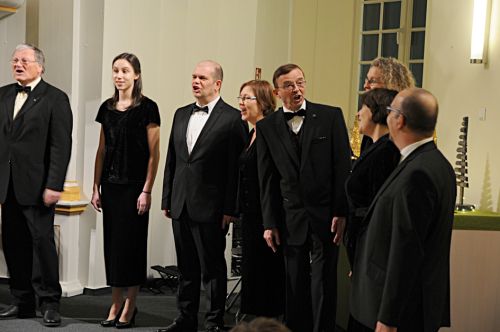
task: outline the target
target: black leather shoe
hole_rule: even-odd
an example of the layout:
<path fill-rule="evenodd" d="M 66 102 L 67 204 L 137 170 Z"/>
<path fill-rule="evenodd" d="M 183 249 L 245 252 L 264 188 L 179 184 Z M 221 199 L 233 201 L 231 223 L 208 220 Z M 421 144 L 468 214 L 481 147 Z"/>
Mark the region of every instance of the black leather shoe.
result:
<path fill-rule="evenodd" d="M 118 329 L 123 329 L 133 327 L 135 324 L 135 318 L 138 312 L 137 306 L 134 310 L 132 317 L 128 322 L 122 322 L 118 320 L 115 323 L 115 327 Z"/>
<path fill-rule="evenodd" d="M 115 319 L 109 320 L 103 320 L 98 323 L 103 327 L 113 327 L 115 326 L 116 318 Z"/>
<path fill-rule="evenodd" d="M 124 302 L 116 315 L 114 319 L 108 320 L 103 320 L 98 323 L 103 327 L 114 327 L 115 325 L 118 321 L 124 308 L 125 302 Z"/>
<path fill-rule="evenodd" d="M 59 312 L 55 309 L 46 309 L 43 316 L 43 325 L 44 325 L 48 327 L 55 327 L 60 325 L 61 323 L 61 318 Z"/>
<path fill-rule="evenodd" d="M 10 305 L 10 306 L 0 311 L 0 319 L 17 318 L 32 318 L 36 317 L 36 314 L 34 309 L 30 310 L 21 310 L 19 306 L 15 305 Z"/>

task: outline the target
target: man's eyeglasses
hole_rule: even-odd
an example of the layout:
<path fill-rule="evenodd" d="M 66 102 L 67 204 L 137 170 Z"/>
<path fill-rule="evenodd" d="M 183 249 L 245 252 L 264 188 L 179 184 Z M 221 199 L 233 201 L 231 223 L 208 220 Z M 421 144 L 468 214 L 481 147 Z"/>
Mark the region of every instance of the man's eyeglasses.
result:
<path fill-rule="evenodd" d="M 388 112 L 388 113 L 395 112 L 404 116 L 404 115 L 400 109 L 392 108 L 391 106 L 387 106 L 386 108 Z"/>
<path fill-rule="evenodd" d="M 20 59 L 16 58 L 14 58 L 10 60 L 10 62 L 12 65 L 16 65 L 19 61 L 22 65 L 28 65 L 30 63 L 38 62 L 35 60 L 29 60 L 24 58 Z"/>
<path fill-rule="evenodd" d="M 237 98 L 238 102 L 243 102 L 243 103 L 250 100 L 255 100 L 258 98 L 254 96 L 238 96 Z"/>
<path fill-rule="evenodd" d="M 305 88 L 306 84 L 306 81 L 304 80 L 300 80 L 296 82 L 284 82 L 283 84 L 280 88 L 291 91 L 297 86 L 297 88 L 302 89 L 300 88 Z"/>

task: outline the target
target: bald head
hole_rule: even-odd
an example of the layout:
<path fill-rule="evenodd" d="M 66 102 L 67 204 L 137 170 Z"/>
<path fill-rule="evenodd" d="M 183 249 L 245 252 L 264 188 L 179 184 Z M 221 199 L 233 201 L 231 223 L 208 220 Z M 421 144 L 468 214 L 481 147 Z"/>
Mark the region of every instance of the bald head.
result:
<path fill-rule="evenodd" d="M 214 80 L 218 80 L 222 81 L 223 79 L 223 72 L 222 68 L 220 64 L 212 60 L 205 60 L 198 63 L 197 66 L 205 66 L 211 68 L 212 71 L 213 69 L 212 75 L 214 76 L 212 76 Z"/>
<path fill-rule="evenodd" d="M 401 106 L 400 107 L 401 113 L 404 115 L 406 126 L 410 131 L 419 136 L 425 137 L 429 137 L 433 135 L 437 121 L 438 111 L 438 103 L 436 97 L 426 90 L 419 88 L 409 88 L 400 92 L 396 97 Z"/>

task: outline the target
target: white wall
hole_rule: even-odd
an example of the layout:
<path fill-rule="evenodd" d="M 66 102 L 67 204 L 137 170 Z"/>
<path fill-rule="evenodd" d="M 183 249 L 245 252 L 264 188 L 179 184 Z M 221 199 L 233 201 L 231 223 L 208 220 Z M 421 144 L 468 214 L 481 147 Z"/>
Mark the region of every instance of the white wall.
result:
<path fill-rule="evenodd" d="M 481 196 L 488 193 L 483 190 L 483 183 L 485 179 L 486 160 L 489 156 L 492 203 L 493 210 L 497 208 L 500 191 L 500 153 L 498 124 L 500 123 L 500 108 L 498 100 L 498 94 L 500 90 L 500 36 L 499 32 L 500 0 L 492 0 L 492 11 L 490 32 L 489 63 L 485 65 L 469 63 L 473 0 L 456 1 L 452 0 L 435 0 L 428 2 L 428 23 L 426 37 L 425 68 L 423 85 L 438 97 L 440 108 L 437 131 L 439 147 L 453 165 L 456 160 L 456 153 L 459 131 L 463 116 L 469 116 L 468 152 L 470 188 L 465 191 L 465 202 L 476 204 L 480 202 Z M 479 121 L 478 112 L 483 106 L 487 109 L 486 121 Z"/>
<path fill-rule="evenodd" d="M 26 28 L 26 5 L 24 5 L 18 9 L 16 13 L 5 17 L 0 20 L 0 86 L 2 86 L 13 82 L 10 61 L 14 49 L 17 44 L 25 42 Z"/>

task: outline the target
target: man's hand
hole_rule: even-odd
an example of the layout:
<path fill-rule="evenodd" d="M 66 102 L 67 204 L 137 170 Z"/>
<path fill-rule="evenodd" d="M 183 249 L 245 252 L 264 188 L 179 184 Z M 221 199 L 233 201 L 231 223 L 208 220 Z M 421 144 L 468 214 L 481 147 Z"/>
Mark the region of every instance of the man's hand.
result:
<path fill-rule="evenodd" d="M 222 229 L 225 229 L 229 227 L 230 223 L 236 220 L 236 218 L 232 216 L 228 215 L 223 215 L 222 224 Z"/>
<path fill-rule="evenodd" d="M 61 192 L 52 190 L 53 189 L 46 188 L 43 193 L 43 201 L 45 206 L 49 207 L 53 205 L 59 201 L 61 194 Z"/>
<path fill-rule="evenodd" d="M 331 227 L 331 232 L 336 234 L 334 238 L 333 241 L 338 247 L 341 244 L 345 227 L 345 217 L 333 217 Z"/>
<path fill-rule="evenodd" d="M 386 325 L 379 321 L 378 321 L 376 325 L 375 332 L 397 332 L 397 327 L 393 327 Z"/>
<path fill-rule="evenodd" d="M 270 247 L 275 253 L 277 250 L 277 246 L 281 245 L 280 244 L 280 239 L 279 232 L 277 228 L 271 228 L 273 229 L 269 229 L 265 230 L 263 236 L 269 248 Z"/>

